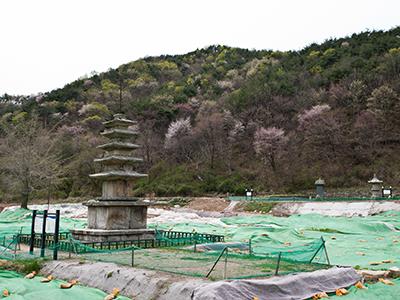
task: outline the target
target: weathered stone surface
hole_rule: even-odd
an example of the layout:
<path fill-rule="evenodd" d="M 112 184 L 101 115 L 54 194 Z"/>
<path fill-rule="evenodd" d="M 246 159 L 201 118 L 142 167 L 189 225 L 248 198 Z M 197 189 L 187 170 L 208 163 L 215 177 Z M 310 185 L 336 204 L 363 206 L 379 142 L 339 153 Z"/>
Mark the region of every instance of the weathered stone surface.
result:
<path fill-rule="evenodd" d="M 105 156 L 94 160 L 103 166 L 103 172 L 89 175 L 91 177 L 102 181 L 102 197 L 95 201 L 90 201 L 85 204 L 88 208 L 88 229 L 71 231 L 75 238 L 84 242 L 125 241 L 141 239 L 154 239 L 154 230 L 146 230 L 147 224 L 147 206 L 150 204 L 139 201 L 133 197 L 133 191 L 134 181 L 138 178 L 147 176 L 147 174 L 143 174 L 136 172 L 133 168 L 136 163 L 143 160 L 133 156 L 133 151 L 140 146 L 124 141 L 127 139 L 135 139 L 138 134 L 135 130 L 130 129 L 128 127 L 137 123 L 127 119 L 121 114 L 116 114 L 113 120 L 105 122 L 104 125 L 107 129 L 101 134 L 113 140 L 109 143 L 98 147 L 106 150 Z"/>
<path fill-rule="evenodd" d="M 382 192 L 381 188 L 383 181 L 378 179 L 375 173 L 373 177 L 373 178 L 367 182 L 371 185 L 371 196 L 374 198 L 382 197 Z"/>
<path fill-rule="evenodd" d="M 131 157 L 127 156 L 109 155 L 111 156 L 102 157 L 104 158 L 95 159 L 94 162 L 101 163 L 104 165 L 106 164 L 117 165 L 130 164 L 134 164 L 138 162 L 143 162 L 143 159 L 139 158 Z"/>
<path fill-rule="evenodd" d="M 100 173 L 92 174 L 91 173 L 90 177 L 105 180 L 112 180 L 121 179 L 132 178 L 134 179 L 147 176 L 147 174 L 143 174 L 132 171 L 109 171 Z"/>
<path fill-rule="evenodd" d="M 141 147 L 140 146 L 140 145 L 127 142 L 116 141 L 112 141 L 112 142 L 98 146 L 96 147 L 107 151 L 120 149 L 123 150 L 134 150 Z"/>
<path fill-rule="evenodd" d="M 112 200 L 108 202 L 97 202 L 87 203 L 88 209 L 88 228 L 93 229 L 113 230 L 120 229 L 142 229 L 147 227 L 147 206 L 141 203 L 119 202 L 114 204 Z"/>
<path fill-rule="evenodd" d="M 130 138 L 138 135 L 138 132 L 132 130 L 126 129 L 119 129 L 115 128 L 113 129 L 105 130 L 105 131 L 101 133 L 103 135 L 109 138 L 116 139 L 121 139 Z"/>
<path fill-rule="evenodd" d="M 103 122 L 103 124 L 105 127 L 106 128 L 113 128 L 115 127 L 126 128 L 133 125 L 136 125 L 137 123 L 138 122 L 134 121 L 124 118 L 126 117 L 122 114 L 115 114 L 113 120 Z"/>

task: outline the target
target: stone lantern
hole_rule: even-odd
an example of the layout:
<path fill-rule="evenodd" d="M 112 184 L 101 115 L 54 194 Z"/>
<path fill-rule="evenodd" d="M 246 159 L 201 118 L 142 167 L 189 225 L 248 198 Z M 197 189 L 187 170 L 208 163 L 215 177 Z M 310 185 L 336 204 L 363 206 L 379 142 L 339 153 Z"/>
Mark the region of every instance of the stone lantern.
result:
<path fill-rule="evenodd" d="M 316 197 L 319 198 L 323 198 L 325 194 L 325 181 L 323 179 L 319 178 L 319 179 L 315 181 L 316 193 Z"/>
<path fill-rule="evenodd" d="M 372 198 L 376 198 L 381 197 L 381 190 L 383 181 L 378 179 L 375 173 L 373 177 L 373 178 L 367 182 L 371 185 L 371 194 Z"/>
<path fill-rule="evenodd" d="M 147 229 L 147 208 L 150 203 L 134 197 L 133 192 L 134 182 L 139 178 L 145 177 L 148 175 L 139 173 L 134 170 L 136 165 L 143 160 L 134 156 L 135 150 L 140 147 L 134 142 L 138 136 L 138 132 L 131 128 L 137 122 L 127 119 L 123 114 L 116 114 L 112 120 L 103 123 L 106 129 L 101 134 L 111 140 L 107 143 L 97 147 L 105 151 L 103 157 L 93 160 L 102 166 L 102 172 L 90 175 L 91 178 L 101 181 L 102 185 L 102 197 L 84 203 L 88 208 L 88 229 L 75 229 L 71 231 L 75 238 L 84 242 L 96 242 L 127 241 L 141 239 L 150 239 L 154 238 L 154 230 Z"/>

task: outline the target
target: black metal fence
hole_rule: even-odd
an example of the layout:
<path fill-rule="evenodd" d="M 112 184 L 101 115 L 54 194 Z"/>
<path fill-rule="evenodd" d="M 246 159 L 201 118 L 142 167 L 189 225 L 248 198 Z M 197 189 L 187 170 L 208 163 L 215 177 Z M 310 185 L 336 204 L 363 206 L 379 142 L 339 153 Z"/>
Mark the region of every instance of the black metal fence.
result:
<path fill-rule="evenodd" d="M 224 242 L 224 236 L 222 235 L 205 234 L 193 232 L 167 231 L 160 230 L 156 230 L 156 235 L 155 239 L 140 239 L 125 241 L 89 242 L 76 241 L 72 239 L 70 233 L 60 233 L 58 240 L 58 250 L 67 252 L 84 253 L 106 250 L 115 250 L 133 247 L 146 249 L 147 248 L 154 248 L 180 246 L 191 245 L 201 243 L 207 243 Z M 47 248 L 54 249 L 55 243 L 54 234 L 47 233 L 45 236 L 45 247 Z M 19 242 L 23 244 L 30 244 L 31 238 L 31 234 L 19 234 Z M 35 235 L 33 244 L 35 248 L 40 248 L 42 244 L 42 235 Z"/>

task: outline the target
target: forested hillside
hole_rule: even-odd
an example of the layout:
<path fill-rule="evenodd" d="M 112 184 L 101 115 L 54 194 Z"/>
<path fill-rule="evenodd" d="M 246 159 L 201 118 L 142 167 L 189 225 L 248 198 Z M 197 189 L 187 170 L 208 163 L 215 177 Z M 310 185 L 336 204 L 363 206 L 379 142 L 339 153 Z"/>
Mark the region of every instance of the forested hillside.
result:
<path fill-rule="evenodd" d="M 138 182 L 136 195 L 155 194 L 160 196 L 177 195 L 198 195 L 212 193 L 241 193 L 246 186 L 267 192 L 295 192 L 312 187 L 319 175 L 325 178 L 329 186 L 346 188 L 364 184 L 375 172 L 389 184 L 398 185 L 400 176 L 400 26 L 390 31 L 366 32 L 339 39 L 331 39 L 319 45 L 313 44 L 300 51 L 258 51 L 219 46 L 213 46 L 183 55 L 150 57 L 131 62 L 106 72 L 81 78 L 60 89 L 34 96 L 15 96 L 5 95 L 0 98 L 1 132 L 1 168 L 0 197 L 5 198 L 17 197 L 45 197 L 50 189 L 53 197 L 79 196 L 98 192 L 96 184 L 87 175 L 95 170 L 92 160 L 99 152 L 94 147 L 101 142 L 102 122 L 120 110 L 120 96 L 122 110 L 128 117 L 139 121 L 141 153 L 145 161 L 141 168 L 148 171 L 149 177 Z"/>

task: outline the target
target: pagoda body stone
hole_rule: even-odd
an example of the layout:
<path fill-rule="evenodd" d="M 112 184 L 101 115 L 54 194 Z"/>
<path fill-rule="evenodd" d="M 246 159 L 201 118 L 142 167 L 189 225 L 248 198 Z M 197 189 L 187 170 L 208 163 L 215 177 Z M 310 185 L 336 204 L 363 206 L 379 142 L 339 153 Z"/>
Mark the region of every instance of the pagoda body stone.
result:
<path fill-rule="evenodd" d="M 150 203 L 134 197 L 133 192 L 134 182 L 139 178 L 146 177 L 148 174 L 142 174 L 135 171 L 135 165 L 143 160 L 134 156 L 134 152 L 140 146 L 134 143 L 139 133 L 129 127 L 136 125 L 136 122 L 127 119 L 121 114 L 116 114 L 111 121 L 104 122 L 105 129 L 101 134 L 111 140 L 107 143 L 97 147 L 105 151 L 104 156 L 93 161 L 102 166 L 102 172 L 89 175 L 89 177 L 102 181 L 102 197 L 84 203 L 88 208 L 88 229 L 76 229 L 72 231 L 74 237 L 84 242 L 127 241 L 141 239 L 154 239 L 154 230 L 147 229 L 147 209 Z"/>

